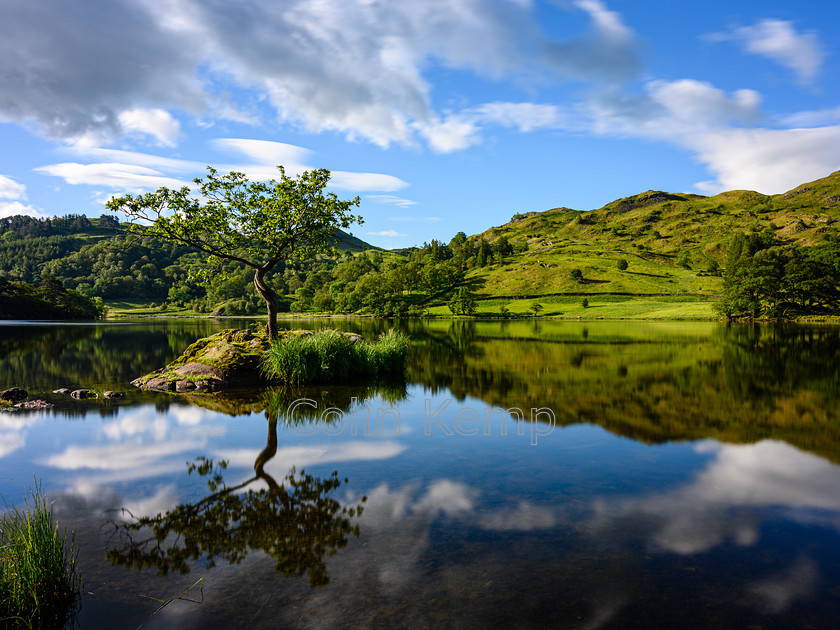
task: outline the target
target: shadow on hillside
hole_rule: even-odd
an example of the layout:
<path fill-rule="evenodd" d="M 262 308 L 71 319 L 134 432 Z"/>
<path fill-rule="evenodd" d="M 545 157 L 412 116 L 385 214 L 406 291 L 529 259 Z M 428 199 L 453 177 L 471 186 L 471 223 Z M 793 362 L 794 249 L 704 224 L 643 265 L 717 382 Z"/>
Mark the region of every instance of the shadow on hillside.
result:
<path fill-rule="evenodd" d="M 642 272 L 625 271 L 625 273 L 634 275 L 638 275 L 650 277 L 661 278 L 667 278 L 671 277 L 667 274 L 654 274 Z"/>

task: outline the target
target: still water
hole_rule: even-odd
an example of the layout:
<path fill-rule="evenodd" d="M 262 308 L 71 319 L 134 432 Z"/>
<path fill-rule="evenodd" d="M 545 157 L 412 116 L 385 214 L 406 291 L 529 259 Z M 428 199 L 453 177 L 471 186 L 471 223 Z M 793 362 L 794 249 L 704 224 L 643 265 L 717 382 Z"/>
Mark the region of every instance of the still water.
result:
<path fill-rule="evenodd" d="M 150 320 L 77 325 L 0 322 L 0 388 L 19 386 L 56 405 L 51 411 L 0 412 L 0 492 L 7 503 L 20 506 L 38 481 L 62 526 L 75 531 L 84 588 L 79 628 L 543 628 L 834 628 L 840 612 L 840 328 L 727 326 L 715 323 L 415 322 L 296 320 L 289 327 L 336 326 L 371 336 L 397 325 L 413 338 L 406 381 L 369 386 L 239 392 L 229 397 L 196 397 L 135 391 L 129 381 L 172 360 L 194 339 L 248 321 Z M 50 393 L 60 387 L 126 390 L 125 399 L 81 401 Z"/>

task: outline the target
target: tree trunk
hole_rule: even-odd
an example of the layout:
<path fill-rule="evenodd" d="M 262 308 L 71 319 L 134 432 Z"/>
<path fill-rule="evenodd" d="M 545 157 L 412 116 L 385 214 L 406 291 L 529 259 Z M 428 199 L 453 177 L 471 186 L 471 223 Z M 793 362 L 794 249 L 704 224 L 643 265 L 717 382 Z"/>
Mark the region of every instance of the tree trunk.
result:
<path fill-rule="evenodd" d="M 268 269 L 262 268 L 258 268 L 255 273 L 254 280 L 255 289 L 260 296 L 265 300 L 268 314 L 268 321 L 266 327 L 267 334 L 270 340 L 274 340 L 278 337 L 277 318 L 277 296 L 273 289 L 266 284 L 264 277 Z"/>

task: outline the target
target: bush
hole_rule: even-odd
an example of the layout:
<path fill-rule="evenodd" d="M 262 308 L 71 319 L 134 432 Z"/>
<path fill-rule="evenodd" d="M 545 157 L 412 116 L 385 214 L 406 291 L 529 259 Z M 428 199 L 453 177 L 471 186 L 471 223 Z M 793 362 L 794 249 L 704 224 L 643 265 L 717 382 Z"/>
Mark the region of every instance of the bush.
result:
<path fill-rule="evenodd" d="M 617 268 L 618 270 L 623 271 L 627 269 L 628 267 L 628 261 L 625 259 L 619 259 L 617 262 Z"/>
<path fill-rule="evenodd" d="M 5 513 L 0 524 L 0 616 L 8 625 L 3 627 L 63 627 L 75 615 L 79 605 L 80 578 L 76 574 L 76 554 L 72 533 L 69 549 L 65 549 L 66 533 L 60 533 L 53 520 L 52 511 L 40 489 L 32 492 L 33 506 L 26 505 L 24 510 L 12 509 Z"/>
<path fill-rule="evenodd" d="M 408 336 L 391 329 L 375 342 L 356 340 L 335 330 L 321 330 L 312 335 L 291 336 L 275 340 L 263 361 L 263 371 L 268 378 L 276 378 L 290 384 L 339 383 L 400 374 L 404 371 L 409 342 Z"/>

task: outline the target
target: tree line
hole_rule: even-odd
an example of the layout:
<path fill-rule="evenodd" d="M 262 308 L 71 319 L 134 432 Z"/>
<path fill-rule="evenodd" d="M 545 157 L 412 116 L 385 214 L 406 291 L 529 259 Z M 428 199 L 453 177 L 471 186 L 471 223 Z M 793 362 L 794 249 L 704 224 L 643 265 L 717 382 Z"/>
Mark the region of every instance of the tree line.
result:
<path fill-rule="evenodd" d="M 43 275 L 55 278 L 61 285 L 86 297 L 108 300 L 128 299 L 190 307 L 202 313 L 218 309 L 221 314 L 256 314 L 264 311 L 264 303 L 253 287 L 253 272 L 234 261 L 210 260 L 195 249 L 140 236 L 129 238 L 114 231 L 120 228 L 115 216 L 105 215 L 88 220 L 84 215 L 69 215 L 61 219 L 40 220 L 29 217 L 13 217 L 0 220 L 0 278 L 38 285 Z M 528 247 L 523 243 L 510 243 L 504 235 L 493 241 L 459 232 L 447 243 L 435 239 L 416 248 L 393 252 L 374 249 L 356 253 L 346 250 L 298 260 L 281 260 L 266 276 L 266 281 L 277 294 L 279 311 L 328 311 L 344 313 L 365 312 L 384 316 L 422 314 L 424 301 L 462 283 L 468 271 L 500 263 Z M 475 309 L 469 290 L 465 288 L 450 301 L 453 312 L 469 314 Z"/>
<path fill-rule="evenodd" d="M 734 235 L 727 254 L 725 269 L 723 294 L 716 306 L 718 311 L 727 318 L 764 318 L 785 319 L 800 315 L 836 313 L 840 304 L 840 239 L 833 236 L 818 244 L 807 246 L 780 243 L 771 228 L 762 232 L 740 233 Z"/>

